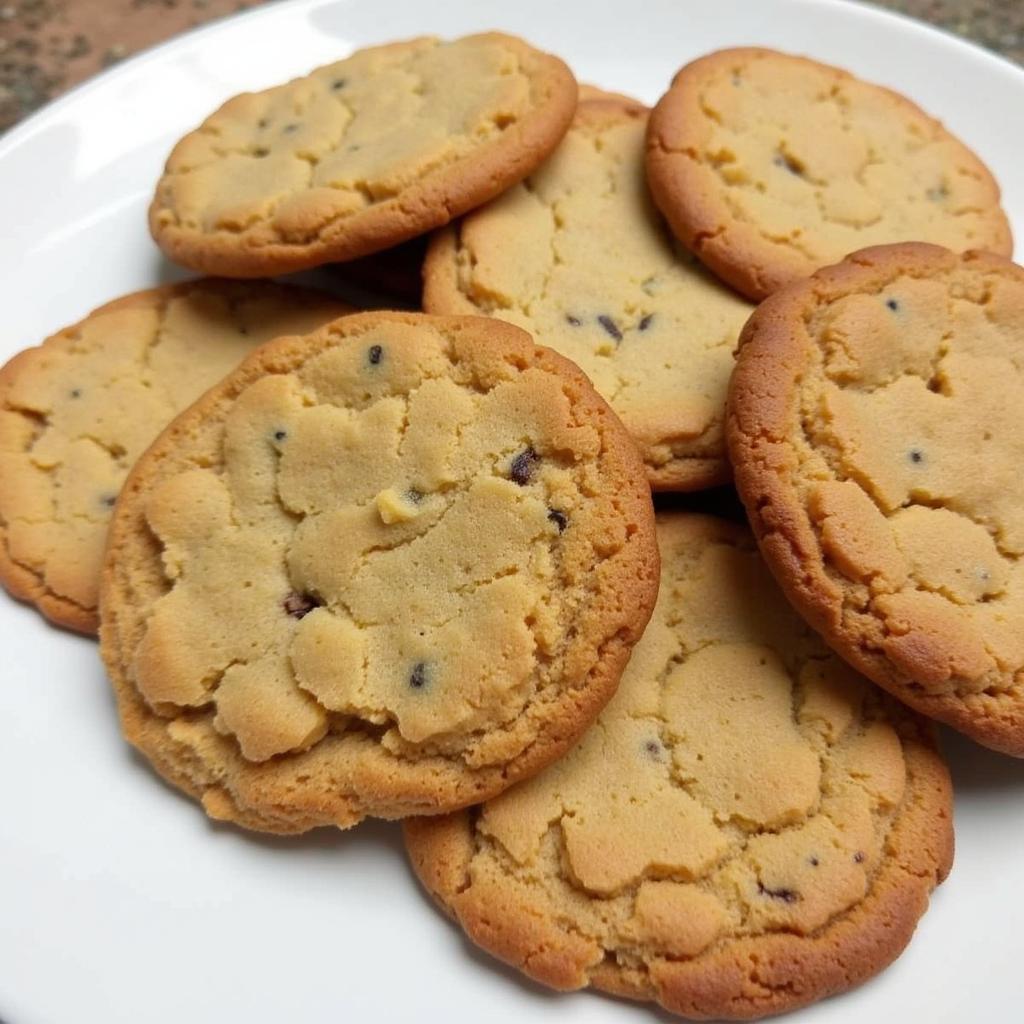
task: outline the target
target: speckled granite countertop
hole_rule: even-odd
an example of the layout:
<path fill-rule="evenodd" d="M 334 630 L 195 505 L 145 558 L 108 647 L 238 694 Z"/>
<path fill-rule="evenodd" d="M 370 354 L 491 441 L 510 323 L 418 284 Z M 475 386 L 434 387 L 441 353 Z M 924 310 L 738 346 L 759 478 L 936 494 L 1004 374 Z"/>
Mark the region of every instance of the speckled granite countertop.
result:
<path fill-rule="evenodd" d="M 75 84 L 127 56 L 185 30 L 230 13 L 277 0 L 0 0 L 0 131 Z M 877 4 L 924 20 L 959 34 L 1024 64 L 1024 0 L 874 0 Z"/>

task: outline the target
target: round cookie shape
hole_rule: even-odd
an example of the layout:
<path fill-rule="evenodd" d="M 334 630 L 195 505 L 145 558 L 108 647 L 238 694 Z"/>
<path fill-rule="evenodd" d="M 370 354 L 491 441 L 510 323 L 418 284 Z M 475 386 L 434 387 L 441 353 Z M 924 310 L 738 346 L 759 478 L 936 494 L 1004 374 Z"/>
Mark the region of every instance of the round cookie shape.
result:
<path fill-rule="evenodd" d="M 658 515 L 662 578 L 658 604 L 613 699 L 577 747 L 546 771 L 470 812 L 406 821 L 405 838 L 412 863 L 423 884 L 479 945 L 539 981 L 559 989 L 591 987 L 654 1002 L 686 1017 L 749 1019 L 794 1008 L 856 985 L 895 960 L 909 940 L 933 887 L 947 875 L 952 858 L 951 785 L 927 724 L 833 656 L 778 594 L 747 530 L 722 520 L 677 513 Z"/>
<path fill-rule="evenodd" d="M 651 485 L 658 490 L 693 490 L 728 481 L 730 473 L 724 450 L 724 400 L 736 337 L 753 307 L 715 279 L 671 237 L 648 194 L 644 174 L 644 139 L 647 110 L 640 104 L 612 96 L 581 101 L 572 127 L 552 157 L 518 186 L 432 237 L 424 268 L 424 308 L 434 313 L 487 314 L 515 323 L 580 365 L 623 421 L 640 448 Z"/>
<path fill-rule="evenodd" d="M 244 283 L 206 279 L 143 291 L 111 301 L 80 321 L 13 357 L 0 371 L 0 573 L 0 580 L 12 595 L 35 604 L 52 622 L 88 634 L 97 632 L 99 580 L 108 524 L 116 498 L 133 462 L 173 417 L 231 370 L 258 345 L 282 334 L 304 333 L 349 311 L 349 307 L 317 291 L 262 282 Z"/>
<path fill-rule="evenodd" d="M 343 318 L 306 337 L 280 339 L 265 346 L 173 423 L 135 466 L 114 515 L 104 572 L 101 642 L 118 700 L 124 733 L 169 780 L 200 799 L 209 815 L 280 834 L 324 825 L 351 826 L 367 815 L 392 817 L 449 810 L 486 798 L 544 767 L 572 744 L 609 699 L 653 606 L 659 580 L 651 497 L 635 450 L 620 423 L 577 368 L 512 326 L 481 318 L 434 318 L 419 314 L 369 313 Z"/>
<path fill-rule="evenodd" d="M 899 93 L 860 80 L 845 71 L 809 59 L 760 48 L 736 48 L 713 53 L 682 67 L 651 115 L 646 162 L 653 196 L 679 239 L 719 276 L 755 301 L 863 247 L 915 239 L 956 249 L 984 249 L 1006 256 L 1012 255 L 1012 238 L 996 181 L 978 157 L 939 123 Z"/>
<path fill-rule="evenodd" d="M 566 64 L 512 36 L 487 32 L 447 42 L 427 37 L 369 48 L 281 86 L 232 98 L 174 147 L 158 184 L 149 217 L 152 236 L 171 259 L 198 270 L 234 277 L 259 277 L 311 268 L 327 262 L 347 260 L 385 249 L 447 223 L 450 219 L 494 197 L 536 167 L 558 143 L 572 118 L 578 89 Z"/>
<path fill-rule="evenodd" d="M 1018 412 L 1024 403 L 1024 269 L 992 254 L 955 254 L 935 246 L 909 243 L 863 250 L 766 300 L 745 327 L 730 393 L 728 437 L 737 485 L 764 555 L 792 603 L 848 662 L 911 706 L 1000 751 L 1024 757 L 1024 488 L 1020 481 L 1024 436 Z"/>

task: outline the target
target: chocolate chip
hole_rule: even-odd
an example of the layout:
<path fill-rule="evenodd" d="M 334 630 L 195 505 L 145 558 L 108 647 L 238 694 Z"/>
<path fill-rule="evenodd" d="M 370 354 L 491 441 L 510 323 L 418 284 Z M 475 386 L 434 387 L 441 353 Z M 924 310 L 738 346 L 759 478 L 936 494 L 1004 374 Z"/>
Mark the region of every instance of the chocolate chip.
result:
<path fill-rule="evenodd" d="M 893 298 L 889 298 L 886 302 L 887 308 L 892 311 L 895 312 L 899 310 L 899 304 L 897 300 Z"/>
<path fill-rule="evenodd" d="M 528 447 L 514 457 L 511 463 L 509 473 L 510 479 L 520 486 L 524 486 L 530 482 L 539 457 L 532 447 Z"/>
<path fill-rule="evenodd" d="M 284 429 L 279 429 L 274 432 L 274 439 L 279 442 L 284 441 L 287 437 L 287 433 Z"/>
<path fill-rule="evenodd" d="M 801 164 L 791 156 L 779 150 L 773 159 L 775 165 L 785 169 L 792 174 L 796 176 L 803 176 L 803 168 Z"/>
<path fill-rule="evenodd" d="M 919 464 L 923 462 L 925 457 L 923 451 L 918 448 L 911 448 L 908 454 L 910 461 L 915 464 Z"/>
<path fill-rule="evenodd" d="M 265 147 L 258 147 L 253 151 L 253 155 L 258 158 L 266 157 L 269 153 L 269 149 Z"/>
<path fill-rule="evenodd" d="M 817 856 L 812 855 L 809 859 L 809 862 L 811 866 L 815 867 L 819 866 L 820 862 Z"/>
<path fill-rule="evenodd" d="M 551 509 L 548 513 L 547 517 L 549 521 L 555 523 L 560 534 L 567 528 L 568 521 L 567 516 L 559 510 Z"/>
<path fill-rule="evenodd" d="M 413 504 L 418 505 L 423 499 L 424 493 L 414 488 L 409 488 L 405 493 L 405 497 Z"/>
<path fill-rule="evenodd" d="M 654 318 L 654 314 L 646 314 L 640 321 L 638 325 L 638 331 L 646 331 L 650 326 Z"/>
<path fill-rule="evenodd" d="M 383 354 L 382 346 L 378 345 L 372 345 L 368 350 L 367 354 L 368 362 L 372 365 L 378 365 L 381 361 Z"/>
<path fill-rule="evenodd" d="M 116 495 L 104 495 L 100 500 L 101 504 L 109 508 L 113 508 L 116 502 Z"/>
<path fill-rule="evenodd" d="M 261 129 L 265 129 L 270 123 L 269 119 L 265 118 L 261 118 L 258 122 L 258 127 Z"/>
<path fill-rule="evenodd" d="M 69 397 L 73 399 L 77 399 L 81 397 L 82 391 L 78 388 L 73 388 L 69 393 Z"/>
<path fill-rule="evenodd" d="M 296 123 L 289 123 L 282 128 L 282 133 L 287 134 L 293 133 L 298 130 L 300 124 Z"/>
<path fill-rule="evenodd" d="M 602 328 L 618 343 L 622 341 L 622 335 L 621 331 L 615 322 L 609 316 L 602 314 L 597 319 Z"/>
<path fill-rule="evenodd" d="M 423 662 L 418 662 L 413 667 L 408 680 L 409 685 L 412 689 L 421 690 L 427 685 L 427 665 Z"/>
<path fill-rule="evenodd" d="M 566 321 L 572 326 L 577 327 L 581 325 L 581 320 L 573 315 L 566 314 Z"/>
<path fill-rule="evenodd" d="M 767 896 L 791 904 L 799 901 L 800 897 L 798 893 L 791 889 L 787 888 L 771 889 L 765 886 L 759 880 L 758 885 L 758 890 L 761 895 Z"/>
<path fill-rule="evenodd" d="M 853 862 L 860 864 L 865 860 L 865 856 L 863 852 L 858 851 L 853 854 Z"/>
<path fill-rule="evenodd" d="M 643 746 L 646 754 L 653 760 L 660 760 L 662 749 L 662 745 L 657 741 L 652 739 L 646 741 Z"/>
<path fill-rule="evenodd" d="M 283 607 L 287 614 L 297 619 L 301 619 L 315 608 L 321 606 L 322 602 L 310 594 L 293 591 L 287 597 L 283 603 Z"/>
<path fill-rule="evenodd" d="M 338 78 L 332 82 L 331 89 L 336 91 L 342 89 L 346 85 L 347 81 L 345 78 Z"/>

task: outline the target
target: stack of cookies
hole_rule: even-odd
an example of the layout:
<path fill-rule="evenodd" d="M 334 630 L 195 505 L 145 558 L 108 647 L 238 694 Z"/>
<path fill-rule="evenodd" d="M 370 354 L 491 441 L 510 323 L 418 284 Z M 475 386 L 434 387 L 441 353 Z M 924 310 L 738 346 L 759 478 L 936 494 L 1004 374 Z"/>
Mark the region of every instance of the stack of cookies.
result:
<path fill-rule="evenodd" d="M 0 373 L 0 579 L 58 625 L 99 636 L 126 738 L 212 817 L 277 834 L 400 817 L 411 861 L 424 886 L 478 945 L 559 990 L 591 986 L 693 1017 L 753 1018 L 806 1004 L 862 982 L 899 956 L 952 860 L 951 788 L 932 719 L 1012 756 L 1024 756 L 1024 517 L 1016 475 L 1024 452 L 1024 283 L 994 180 L 976 156 L 906 98 L 814 61 L 756 48 L 721 51 L 684 66 L 655 108 L 577 82 L 562 60 L 493 32 L 446 43 L 426 38 L 369 49 L 275 89 L 234 97 L 174 147 L 149 212 L 153 238 L 172 260 L 213 277 L 121 297 L 12 360 Z M 390 309 L 357 309 L 328 293 L 264 278 L 329 265 L 334 281 L 372 281 Z"/>

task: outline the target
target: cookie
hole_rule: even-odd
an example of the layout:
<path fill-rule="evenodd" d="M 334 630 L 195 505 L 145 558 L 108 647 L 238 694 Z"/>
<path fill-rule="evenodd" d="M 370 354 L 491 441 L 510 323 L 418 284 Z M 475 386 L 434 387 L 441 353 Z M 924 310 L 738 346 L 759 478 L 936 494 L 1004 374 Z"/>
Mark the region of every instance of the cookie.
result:
<path fill-rule="evenodd" d="M 737 335 L 753 307 L 718 282 L 673 240 L 649 198 L 644 181 L 644 138 L 647 110 L 638 104 L 613 99 L 582 101 L 570 131 L 550 160 L 521 184 L 432 238 L 424 269 L 424 307 L 435 313 L 484 313 L 513 322 L 579 364 L 616 411 L 640 447 L 652 487 L 691 491 L 729 479 L 723 435 L 725 393 Z"/>
<path fill-rule="evenodd" d="M 749 1019 L 794 1008 L 860 983 L 895 959 L 909 940 L 933 888 L 949 871 L 952 855 L 951 786 L 927 724 L 857 675 L 827 649 L 778 594 L 745 528 L 706 516 L 659 515 L 662 579 L 658 605 L 615 696 L 577 747 L 544 773 L 471 811 L 405 823 L 410 861 L 424 885 L 478 944 L 536 980 L 561 990 L 589 986 L 660 1005 L 687 1017 Z"/>
<path fill-rule="evenodd" d="M 298 832 L 320 825 L 350 826 L 366 815 L 389 817 L 445 811 L 487 798 L 547 765 L 574 742 L 613 694 L 630 650 L 650 615 L 659 583 L 651 497 L 635 450 L 621 425 L 578 369 L 513 326 L 481 318 L 434 318 L 416 314 L 368 313 L 343 318 L 306 337 L 281 339 L 264 347 L 172 424 L 136 465 L 114 515 L 102 588 L 102 651 L 116 690 L 125 734 L 169 780 L 200 799 L 209 815 L 270 832 Z"/>
<path fill-rule="evenodd" d="M 305 333 L 348 310 L 346 306 L 316 291 L 267 284 L 203 280 L 138 292 L 104 305 L 81 321 L 16 356 L 0 370 L 0 568 L 0 580 L 12 595 L 35 604 L 52 622 L 86 633 L 96 633 L 100 568 L 109 520 L 116 497 L 132 463 L 170 420 L 238 364 L 256 346 L 281 334 Z"/>
<path fill-rule="evenodd" d="M 536 167 L 556 145 L 568 126 L 576 104 L 576 83 L 566 64 L 512 36 L 487 32 L 448 43 L 429 37 L 370 48 L 281 86 L 232 98 L 174 147 L 149 212 L 153 238 L 171 259 L 202 271 L 237 277 L 267 276 L 349 259 L 384 249 L 447 223 L 450 219 L 494 197 Z"/>
<path fill-rule="evenodd" d="M 997 256 L 974 253 L 959 256 L 938 247 L 910 243 L 864 250 L 775 295 L 759 308 L 745 330 L 731 392 L 728 434 L 738 487 L 767 560 L 794 605 L 846 660 L 906 703 L 997 750 L 1024 757 L 1024 488 L 1020 477 L 1024 440 L 1018 412 L 1024 405 L 1024 270 Z"/>
<path fill-rule="evenodd" d="M 996 181 L 980 160 L 944 127 L 903 96 L 818 62 L 765 49 L 743 48 L 718 51 L 683 67 L 655 109 L 650 120 L 647 163 L 652 194 L 678 237 L 718 275 L 755 301 L 865 246 L 919 239 L 959 250 L 979 248 L 1010 256 L 1013 242 Z"/>

